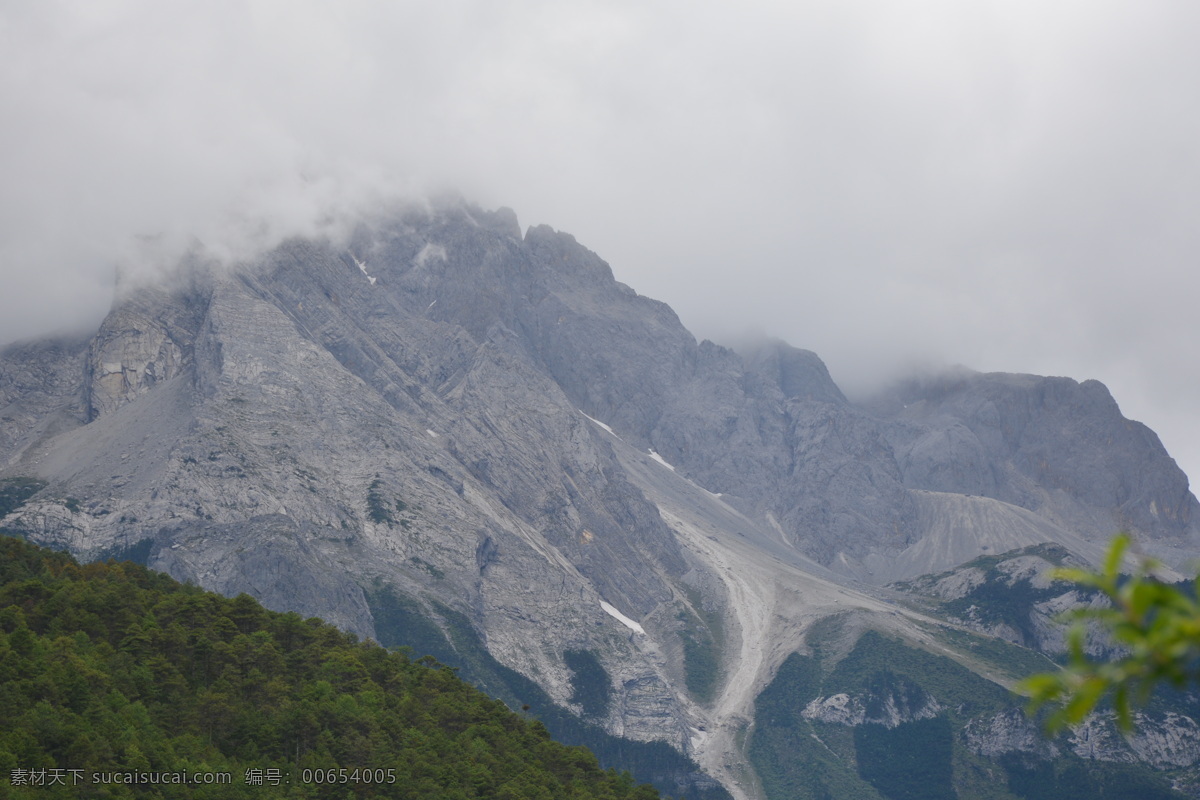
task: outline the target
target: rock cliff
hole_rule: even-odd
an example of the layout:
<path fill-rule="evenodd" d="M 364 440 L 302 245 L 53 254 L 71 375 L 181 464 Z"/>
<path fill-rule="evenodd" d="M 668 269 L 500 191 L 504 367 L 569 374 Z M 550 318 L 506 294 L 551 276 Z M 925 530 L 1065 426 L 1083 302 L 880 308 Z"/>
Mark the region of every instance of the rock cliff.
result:
<path fill-rule="evenodd" d="M 536 682 L 562 707 L 581 709 L 568 653 L 589 653 L 612 685 L 597 722 L 614 735 L 667 742 L 694 757 L 738 798 L 763 792 L 744 756 L 755 698 L 818 620 L 857 608 L 875 628 L 931 641 L 920 625 L 937 624 L 882 584 L 952 569 L 982 555 L 1053 541 L 1087 561 L 1119 527 L 1132 528 L 1145 548 L 1177 560 L 1196 552 L 1200 523 L 1186 480 L 1149 429 L 1123 418 L 1104 386 L 1059 378 L 965 373 L 905 383 L 861 405 L 847 401 L 816 354 L 768 341 L 741 353 L 692 337 L 669 307 L 615 281 L 607 264 L 568 235 L 540 226 L 521 233 L 514 214 L 450 202 L 365 222 L 343 241 L 289 240 L 252 263 L 217 265 L 195 254 L 156 285 L 124 286 L 110 315 L 91 339 L 9 345 L 0 354 L 0 477 L 28 476 L 47 485 L 0 521 L 4 529 L 90 557 L 135 555 L 154 567 L 225 593 L 250 592 L 272 607 L 319 615 L 365 636 L 377 636 L 378 594 L 386 587 L 445 631 L 460 617 L 496 661 Z M 896 723 L 939 716 L 937 700 L 906 701 L 902 691 L 875 716 Z M 825 697 L 811 713 L 876 720 L 864 699 Z"/>

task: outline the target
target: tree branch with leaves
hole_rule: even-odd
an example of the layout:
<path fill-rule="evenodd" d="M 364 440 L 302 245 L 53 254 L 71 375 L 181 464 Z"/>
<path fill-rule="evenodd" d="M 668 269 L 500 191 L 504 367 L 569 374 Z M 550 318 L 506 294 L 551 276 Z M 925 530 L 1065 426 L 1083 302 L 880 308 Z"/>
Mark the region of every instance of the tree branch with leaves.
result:
<path fill-rule="evenodd" d="M 1152 577 L 1154 562 L 1144 558 L 1132 575 L 1122 574 L 1121 568 L 1131 543 L 1129 535 L 1122 533 L 1112 543 L 1101 571 L 1055 569 L 1053 577 L 1096 590 L 1109 601 L 1106 606 L 1075 609 L 1067 615 L 1073 623 L 1067 638 L 1069 662 L 1061 671 L 1033 675 L 1017 685 L 1017 691 L 1030 697 L 1030 713 L 1048 705 L 1058 706 L 1046 721 L 1051 733 L 1081 722 L 1110 694 L 1120 729 L 1127 732 L 1133 729 L 1133 709 L 1146 703 L 1158 685 L 1165 683 L 1180 689 L 1200 675 L 1200 576 L 1189 593 Z M 1125 654 L 1108 662 L 1090 659 L 1085 648 L 1090 629 L 1102 629 Z"/>

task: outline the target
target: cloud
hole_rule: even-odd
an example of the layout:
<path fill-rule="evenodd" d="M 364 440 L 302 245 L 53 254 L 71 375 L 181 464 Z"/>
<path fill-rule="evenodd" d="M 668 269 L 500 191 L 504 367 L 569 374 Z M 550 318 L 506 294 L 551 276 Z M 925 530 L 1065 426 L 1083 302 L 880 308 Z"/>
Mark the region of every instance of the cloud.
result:
<path fill-rule="evenodd" d="M 292 233 L 314 231 L 394 197 L 449 185 L 487 206 L 513 206 L 524 221 L 564 228 L 611 262 L 619 279 L 672 305 L 698 334 L 720 339 L 754 326 L 822 354 L 838 381 L 860 391 L 914 364 L 962 363 L 981 369 L 1052 372 L 1106 381 L 1128 414 L 1151 423 L 1184 462 L 1200 470 L 1200 435 L 1188 413 L 1200 403 L 1191 350 L 1200 339 L 1194 271 L 1200 191 L 1200 53 L 1189 38 L 1200 22 L 1200 7 L 1173 2 L 885 2 L 881 0 L 739 4 L 448 0 L 437 4 L 279 1 L 183 3 L 48 1 L 0 4 L 0 173 L 6 181 L 0 197 L 0 341 L 96 322 L 106 309 L 115 264 L 147 260 L 143 236 L 175 249 L 195 237 L 233 258 Z"/>

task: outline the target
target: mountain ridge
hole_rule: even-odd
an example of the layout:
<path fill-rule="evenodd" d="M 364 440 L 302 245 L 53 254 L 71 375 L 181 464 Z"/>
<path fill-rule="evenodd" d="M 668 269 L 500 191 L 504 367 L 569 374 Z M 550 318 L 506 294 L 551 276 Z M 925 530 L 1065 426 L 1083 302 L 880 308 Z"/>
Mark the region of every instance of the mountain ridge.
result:
<path fill-rule="evenodd" d="M 1114 530 L 1129 526 L 1146 549 L 1177 563 L 1197 551 L 1200 524 L 1186 479 L 1149 429 L 1124 419 L 1103 386 L 1061 378 L 969 374 L 898 385 L 864 402 L 847 401 L 817 356 L 775 340 L 738 352 L 691 336 L 670 308 L 617 282 L 606 262 L 568 235 L 537 225 L 521 236 L 515 214 L 452 203 L 408 210 L 356 228 L 343 241 L 291 239 L 250 263 L 221 267 L 196 254 L 166 285 L 124 286 L 112 312 L 89 341 L 14 345 L 0 351 L 0 477 L 30 475 L 48 484 L 0 525 L 87 557 L 139 550 L 151 566 L 226 594 L 249 592 L 271 607 L 320 616 L 363 636 L 375 635 L 370 587 L 387 585 L 420 605 L 438 602 L 468 620 L 497 661 L 536 681 L 563 708 L 576 693 L 566 653 L 589 653 L 610 677 L 613 701 L 601 724 L 612 734 L 667 743 L 695 757 L 737 797 L 762 796 L 752 771 L 742 766 L 755 699 L 817 620 L 857 607 L 881 630 L 932 643 L 920 625 L 942 624 L 900 604 L 885 584 L 951 569 L 981 555 L 1052 540 L 1092 560 Z"/>

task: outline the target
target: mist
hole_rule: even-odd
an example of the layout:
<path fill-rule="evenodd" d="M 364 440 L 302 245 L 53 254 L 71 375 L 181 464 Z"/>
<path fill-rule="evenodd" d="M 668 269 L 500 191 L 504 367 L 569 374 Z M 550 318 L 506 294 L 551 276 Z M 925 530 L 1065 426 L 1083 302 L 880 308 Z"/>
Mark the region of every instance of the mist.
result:
<path fill-rule="evenodd" d="M 398 3 L 228 2 L 165 4 L 139 0 L 100 2 L 0 2 L 0 175 L 0 342 L 97 325 L 110 304 L 115 270 L 152 274 L 197 241 L 219 259 L 248 258 L 290 235 L 324 235 L 386 203 L 451 188 L 484 207 L 511 206 L 525 225 L 545 223 L 567 231 L 610 262 L 618 279 L 671 305 L 695 334 L 722 342 L 755 331 L 816 351 L 852 397 L 912 370 L 951 366 L 1101 379 L 1128 415 L 1152 426 L 1185 469 L 1200 470 L 1200 380 L 1192 351 L 1200 337 L 1195 262 L 1200 194 L 1200 53 L 1194 45 L 1200 6 L 1168 2 L 826 2 L 726 4 L 493 2 Z"/>

